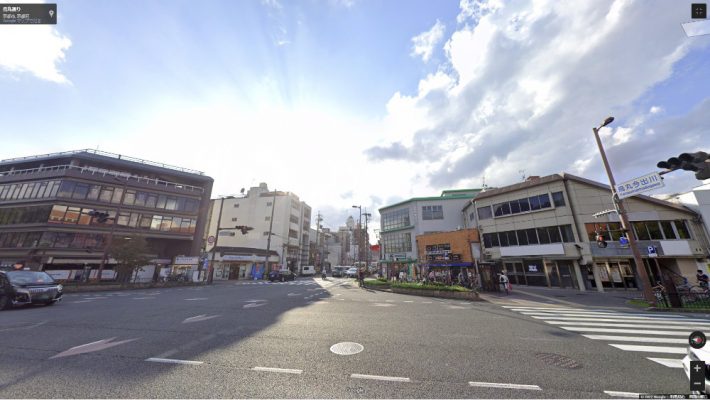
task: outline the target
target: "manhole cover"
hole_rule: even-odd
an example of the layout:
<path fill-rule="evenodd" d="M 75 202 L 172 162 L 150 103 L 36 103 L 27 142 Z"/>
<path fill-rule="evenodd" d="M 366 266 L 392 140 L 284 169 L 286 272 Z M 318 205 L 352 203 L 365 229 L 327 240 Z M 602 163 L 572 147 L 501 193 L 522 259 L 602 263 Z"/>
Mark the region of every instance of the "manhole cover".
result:
<path fill-rule="evenodd" d="M 352 342 L 341 342 L 334 345 L 330 347 L 330 351 L 336 354 L 341 355 L 353 355 L 363 351 L 364 347 L 360 344 Z"/>
<path fill-rule="evenodd" d="M 552 353 L 536 353 L 536 357 L 542 361 L 550 365 L 568 369 L 577 369 L 583 367 L 578 362 L 570 358 L 563 355 Z"/>

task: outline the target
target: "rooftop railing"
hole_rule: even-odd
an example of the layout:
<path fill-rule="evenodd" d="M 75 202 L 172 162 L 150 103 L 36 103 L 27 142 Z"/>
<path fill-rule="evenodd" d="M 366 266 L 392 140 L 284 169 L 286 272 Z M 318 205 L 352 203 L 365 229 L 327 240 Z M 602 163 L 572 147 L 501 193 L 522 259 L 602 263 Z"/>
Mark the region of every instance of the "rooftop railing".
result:
<path fill-rule="evenodd" d="M 39 173 L 55 171 L 55 172 L 73 170 L 83 174 L 94 176 L 109 177 L 113 177 L 125 180 L 165 187 L 169 187 L 186 191 L 203 193 L 204 189 L 202 187 L 161 180 L 154 178 L 143 177 L 123 172 L 85 166 L 85 167 L 69 165 L 60 165 L 56 166 L 51 166 L 17 170 L 5 171 L 0 171 L 0 176 L 8 176 L 31 175 Z"/>
<path fill-rule="evenodd" d="M 204 175 L 204 172 L 162 163 L 155 162 L 138 158 L 123 155 L 115 153 L 107 152 L 94 149 L 83 149 L 81 150 L 77 150 L 61 152 L 30 156 L 13 158 L 1 160 L 2 163 L 9 162 L 28 161 L 50 157 L 69 156 L 84 153 L 88 153 L 122 160 L 169 169 L 192 174 Z"/>

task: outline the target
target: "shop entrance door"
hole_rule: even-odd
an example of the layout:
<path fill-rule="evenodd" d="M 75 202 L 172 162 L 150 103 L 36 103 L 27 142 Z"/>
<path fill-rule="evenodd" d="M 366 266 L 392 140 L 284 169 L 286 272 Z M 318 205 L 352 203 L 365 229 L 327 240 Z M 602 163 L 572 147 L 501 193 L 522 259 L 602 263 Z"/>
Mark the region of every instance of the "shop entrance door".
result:
<path fill-rule="evenodd" d="M 568 261 L 561 261 L 563 262 L 557 261 L 558 272 L 559 271 L 561 287 L 567 287 L 576 288 L 575 281 L 572 276 L 572 271 L 573 269 L 571 263 Z"/>
<path fill-rule="evenodd" d="M 554 263 L 550 264 L 547 264 L 549 277 L 550 286 L 555 287 L 559 287 L 560 285 L 559 273 L 557 265 Z"/>

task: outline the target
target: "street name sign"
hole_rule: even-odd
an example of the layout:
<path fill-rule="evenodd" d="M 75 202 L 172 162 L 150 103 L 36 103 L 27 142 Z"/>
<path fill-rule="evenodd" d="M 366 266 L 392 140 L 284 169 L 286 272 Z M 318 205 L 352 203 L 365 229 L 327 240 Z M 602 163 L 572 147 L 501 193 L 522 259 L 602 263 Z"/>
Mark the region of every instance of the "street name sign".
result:
<path fill-rule="evenodd" d="M 663 181 L 659 173 L 654 172 L 631 180 L 617 184 L 614 189 L 620 199 L 622 199 L 636 195 L 641 193 L 659 188 L 664 187 Z"/>

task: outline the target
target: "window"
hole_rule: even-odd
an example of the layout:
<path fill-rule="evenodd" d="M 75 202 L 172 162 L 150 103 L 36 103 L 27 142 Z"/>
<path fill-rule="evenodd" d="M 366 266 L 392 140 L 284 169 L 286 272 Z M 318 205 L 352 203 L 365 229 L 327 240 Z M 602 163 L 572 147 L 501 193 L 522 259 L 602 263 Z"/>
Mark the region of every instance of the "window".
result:
<path fill-rule="evenodd" d="M 264 231 L 263 234 L 263 236 L 269 236 L 269 231 Z"/>
<path fill-rule="evenodd" d="M 78 222 L 80 213 L 81 212 L 81 208 L 75 207 L 68 207 L 66 213 L 64 217 L 64 222 L 74 224 Z"/>
<path fill-rule="evenodd" d="M 508 231 L 507 234 L 508 242 L 510 246 L 517 246 L 518 244 L 516 231 Z"/>
<path fill-rule="evenodd" d="M 538 196 L 540 204 L 540 208 L 550 208 L 551 206 L 549 195 L 546 193 Z"/>
<path fill-rule="evenodd" d="M 239 208 L 239 203 L 234 203 L 234 208 Z"/>
<path fill-rule="evenodd" d="M 674 222 L 676 230 L 678 234 L 679 239 L 691 239 L 691 236 L 689 231 L 684 220 L 675 220 Z"/>
<path fill-rule="evenodd" d="M 529 245 L 535 245 L 539 244 L 539 241 L 537 236 L 537 232 L 535 228 L 531 228 L 525 230 Z"/>
<path fill-rule="evenodd" d="M 291 215 L 290 216 L 290 221 L 291 223 L 298 224 L 299 220 L 297 216 Z"/>
<path fill-rule="evenodd" d="M 443 207 L 440 205 L 434 205 L 430 206 L 422 206 L 422 220 L 436 220 L 443 219 Z"/>
<path fill-rule="evenodd" d="M 411 225 L 410 223 L 409 208 L 404 208 L 399 210 L 382 213 L 381 226 L 383 231 L 384 231 L 406 227 Z"/>
<path fill-rule="evenodd" d="M 132 213 L 130 216 L 129 223 L 129 227 L 133 228 L 137 228 L 140 216 L 140 214 L 136 213 Z"/>
<path fill-rule="evenodd" d="M 546 228 L 550 239 L 550 243 L 558 243 L 562 242 L 561 237 L 558 226 L 551 226 Z"/>
<path fill-rule="evenodd" d="M 529 244 L 526 233 L 526 230 L 520 230 L 516 231 L 518 243 L 521 246 L 527 245 Z"/>
<path fill-rule="evenodd" d="M 636 233 L 636 236 L 638 240 L 650 240 L 650 236 L 646 228 L 646 226 L 645 222 L 632 222 L 632 225 Z"/>
<path fill-rule="evenodd" d="M 180 228 L 180 232 L 183 233 L 189 233 L 190 231 L 190 227 L 192 224 L 192 220 L 188 218 L 184 218 L 182 221 Z"/>
<path fill-rule="evenodd" d="M 382 241 L 387 253 L 392 253 L 405 252 L 412 251 L 411 233 L 390 233 L 382 236 Z"/>
<path fill-rule="evenodd" d="M 110 202 L 113 196 L 113 188 L 111 187 L 103 187 L 101 190 L 99 197 L 99 201 L 104 202 Z"/>
<path fill-rule="evenodd" d="M 496 233 L 486 233 L 484 234 L 483 235 L 484 247 L 489 248 L 494 247 L 498 247 L 499 245 L 498 238 Z"/>
<path fill-rule="evenodd" d="M 538 210 L 541 208 L 540 205 L 539 198 L 538 196 L 534 196 L 529 198 L 530 205 L 530 209 L 533 210 Z"/>
<path fill-rule="evenodd" d="M 37 198 L 49 197 L 49 192 L 48 190 L 46 194 L 45 191 L 50 183 L 53 183 L 51 182 L 43 182 L 39 184 L 39 189 L 37 192 Z M 0 196 L 0 197 L 4 197 L 2 196 Z"/>
<path fill-rule="evenodd" d="M 672 222 L 670 221 L 660 221 L 660 223 L 665 239 L 675 239 L 677 238 L 673 229 Z"/>
<path fill-rule="evenodd" d="M 111 202 L 115 204 L 119 204 L 121 201 L 121 200 L 123 193 L 123 189 L 121 188 L 114 188 L 114 191 L 113 196 L 111 200 Z"/>
<path fill-rule="evenodd" d="M 267 202 L 266 205 L 267 207 L 271 207 L 273 203 L 274 202 Z"/>
<path fill-rule="evenodd" d="M 182 218 L 180 217 L 173 217 L 172 220 L 172 225 L 170 229 L 171 232 L 180 232 L 180 228 L 182 223 Z"/>
<path fill-rule="evenodd" d="M 146 201 L 145 207 L 151 208 L 155 208 L 157 203 L 158 196 L 153 194 L 148 194 Z"/>
<path fill-rule="evenodd" d="M 137 192 L 135 195 L 135 199 L 133 204 L 136 206 L 143 207 L 146 205 L 148 194 L 144 192 Z"/>
<path fill-rule="evenodd" d="M 661 240 L 663 239 L 663 235 L 661 230 L 660 225 L 657 221 L 647 221 L 646 223 L 646 227 L 649 233 L 650 238 L 653 240 Z"/>
<path fill-rule="evenodd" d="M 58 194 L 59 197 L 63 197 L 70 198 L 74 189 L 74 183 L 70 181 L 62 181 L 59 189 Z"/>
<path fill-rule="evenodd" d="M 469 213 L 469 220 L 470 222 L 474 222 L 475 218 L 475 216 L 474 212 L 470 212 L 472 213 Z"/>
<path fill-rule="evenodd" d="M 185 201 L 187 200 L 183 197 L 178 197 L 177 200 L 177 210 L 181 211 L 185 211 L 186 210 L 185 205 Z"/>
<path fill-rule="evenodd" d="M 125 205 L 134 205 L 134 204 L 136 197 L 136 191 L 134 190 L 126 190 L 123 203 Z"/>
<path fill-rule="evenodd" d="M 18 197 L 18 199 L 24 199 L 25 197 L 26 191 L 27 193 L 28 184 L 22 184 Z"/>
<path fill-rule="evenodd" d="M 509 201 L 510 206 L 510 210 L 511 214 L 515 214 L 520 213 L 520 205 L 519 200 L 515 200 L 510 202 Z"/>
<path fill-rule="evenodd" d="M 78 223 L 81 225 L 89 225 L 91 224 L 92 216 L 88 214 L 94 210 L 90 209 L 84 208 L 81 212 Z"/>
<path fill-rule="evenodd" d="M 66 212 L 67 208 L 66 206 L 56 205 L 54 205 L 50 213 L 49 221 L 47 222 L 54 223 L 60 223 L 64 220 L 64 216 Z"/>
<path fill-rule="evenodd" d="M 502 207 L 502 203 L 498 203 L 500 204 L 494 204 L 493 206 L 493 210 L 494 214 L 496 217 L 504 215 L 503 214 Z"/>
<path fill-rule="evenodd" d="M 265 219 L 265 221 L 270 221 L 271 219 L 271 217 L 270 216 L 266 216 Z"/>
<path fill-rule="evenodd" d="M 178 198 L 169 196 L 168 198 L 167 196 L 166 209 L 167 210 L 176 210 L 177 208 L 177 199 Z"/>
<path fill-rule="evenodd" d="M 493 217 L 492 211 L 490 206 L 484 206 L 486 207 L 481 207 L 477 208 L 478 218 L 480 220 L 484 220 L 489 219 Z"/>
<path fill-rule="evenodd" d="M 537 228 L 536 230 L 538 235 L 539 243 L 542 244 L 548 244 L 550 243 L 550 239 L 547 228 Z"/>
<path fill-rule="evenodd" d="M 231 218 L 232 223 L 233 222 L 236 222 L 238 218 L 236 217 L 235 217 Z"/>
<path fill-rule="evenodd" d="M 507 215 L 511 214 L 511 211 L 510 204 L 507 202 L 501 204 L 502 211 L 503 215 Z"/>
<path fill-rule="evenodd" d="M 500 232 L 498 233 L 499 243 L 501 247 L 506 247 L 509 245 L 507 233 L 505 232 Z"/>
<path fill-rule="evenodd" d="M 156 231 L 160 230 L 160 226 L 162 221 L 162 216 L 158 215 L 154 215 L 152 218 L 150 228 L 150 230 L 154 230 Z"/>
<path fill-rule="evenodd" d="M 141 215 L 139 226 L 140 229 L 150 229 L 152 222 L 152 216 L 150 215 Z"/>
<path fill-rule="evenodd" d="M 91 200 L 95 201 L 98 200 L 100 194 L 101 186 L 99 185 L 91 185 L 89 189 L 89 191 L 87 195 L 87 200 Z"/>
<path fill-rule="evenodd" d="M 116 221 L 116 224 L 122 226 L 128 226 L 129 221 L 130 217 L 130 213 L 120 213 Z"/>
<path fill-rule="evenodd" d="M 158 198 L 157 202 L 155 207 L 161 209 L 165 209 L 167 200 L 167 196 L 165 195 L 159 195 Z"/>
<path fill-rule="evenodd" d="M 563 242 L 567 243 L 571 243 L 575 242 L 575 241 L 571 225 L 562 225 L 561 227 L 560 225 L 560 230 L 562 241 Z"/>
<path fill-rule="evenodd" d="M 163 217 L 161 222 L 160 229 L 162 231 L 166 232 L 170 231 L 171 226 L 172 222 L 172 217 Z"/>
<path fill-rule="evenodd" d="M 289 237 L 292 238 L 298 238 L 298 232 L 296 230 L 290 229 L 289 230 Z"/>
<path fill-rule="evenodd" d="M 530 211 L 530 205 L 528 197 L 523 199 L 519 199 L 518 201 L 520 208 L 520 212 L 526 212 Z"/>
<path fill-rule="evenodd" d="M 556 207 L 561 207 L 566 205 L 565 202 L 563 192 L 555 192 L 553 193 L 552 194 L 552 199 L 555 206 Z"/>
<path fill-rule="evenodd" d="M 89 191 L 89 186 L 88 184 L 76 183 L 74 191 L 72 197 L 74 199 L 78 199 L 82 200 L 86 199 L 87 196 Z"/>

